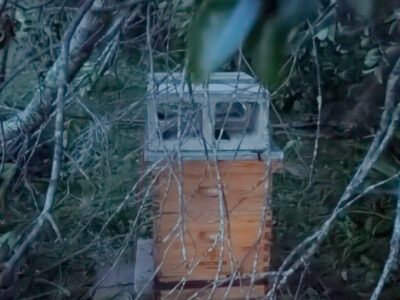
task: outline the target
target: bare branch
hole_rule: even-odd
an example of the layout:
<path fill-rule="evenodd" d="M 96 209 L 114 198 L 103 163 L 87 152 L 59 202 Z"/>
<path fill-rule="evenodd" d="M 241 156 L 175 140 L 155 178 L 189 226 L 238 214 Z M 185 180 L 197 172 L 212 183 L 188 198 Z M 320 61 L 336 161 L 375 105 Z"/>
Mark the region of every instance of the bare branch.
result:
<path fill-rule="evenodd" d="M 317 99 L 318 114 L 317 119 L 317 127 L 315 139 L 314 143 L 314 147 L 312 161 L 310 167 L 309 183 L 308 186 L 311 186 L 313 173 L 318 152 L 320 136 L 321 128 L 321 114 L 322 104 L 323 100 L 322 95 L 321 81 L 320 66 L 318 54 L 318 51 L 315 40 L 315 35 L 313 26 L 309 23 L 308 25 L 311 31 L 312 39 L 313 50 L 313 54 L 315 62 L 316 70 L 318 92 Z"/>
<path fill-rule="evenodd" d="M 287 278 L 291 275 L 303 264 L 308 261 L 314 255 L 322 241 L 327 236 L 340 213 L 345 208 L 352 204 L 351 197 L 356 189 L 364 180 L 369 171 L 380 155 L 393 135 L 395 129 L 400 116 L 400 103 L 395 103 L 398 97 L 398 87 L 400 80 L 400 59 L 398 59 L 389 77 L 387 88 L 385 103 L 385 109 L 382 115 L 380 126 L 369 149 L 357 171 L 346 188 L 334 210 L 328 219 L 323 224 L 318 231 L 308 237 L 295 248 L 286 258 L 279 269 L 278 275 L 287 270 L 285 277 L 280 275 L 276 277 L 265 299 L 275 299 L 277 289 L 286 282 Z"/>
<path fill-rule="evenodd" d="M 53 108 L 53 103 L 56 97 L 57 91 L 57 83 L 58 75 L 62 62 L 59 57 L 47 73 L 45 78 L 46 86 L 42 87 L 38 87 L 36 92 L 27 107 L 16 116 L 4 122 L 4 137 L 6 141 L 18 137 L 21 132 L 29 132 L 34 129 L 36 129 L 51 112 Z M 67 82 L 71 81 L 89 57 L 95 46 L 103 35 L 108 29 L 107 24 L 102 16 L 90 10 L 79 24 L 71 39 L 70 56 L 67 73 Z M 94 8 L 99 8 L 103 6 L 103 1 L 96 0 L 94 4 Z"/>
<path fill-rule="evenodd" d="M 2 278 L 9 278 L 14 271 L 16 266 L 31 244 L 37 237 L 43 226 L 45 221 L 51 219 L 51 213 L 57 188 L 61 166 L 63 130 L 64 122 L 64 104 L 67 80 L 69 53 L 71 39 L 76 29 L 84 16 L 93 3 L 94 0 L 90 1 L 86 1 L 82 6 L 76 17 L 69 27 L 63 39 L 63 43 L 61 53 L 59 59 L 59 75 L 57 76 L 58 86 L 57 97 L 56 101 L 57 105 L 56 111 L 55 130 L 55 142 L 51 175 L 47 191 L 44 207 L 41 213 L 37 219 L 32 229 L 23 242 L 14 252 L 13 256 L 4 264 L 4 268 L 0 275 L 0 287 L 6 280 Z"/>
<path fill-rule="evenodd" d="M 400 187 L 399 189 L 397 199 L 396 215 L 394 225 L 392 236 L 390 243 L 390 251 L 389 256 L 386 262 L 382 273 L 375 289 L 370 299 L 373 300 L 377 300 L 380 295 L 384 285 L 391 271 L 395 265 L 398 260 L 398 257 L 400 249 Z"/>

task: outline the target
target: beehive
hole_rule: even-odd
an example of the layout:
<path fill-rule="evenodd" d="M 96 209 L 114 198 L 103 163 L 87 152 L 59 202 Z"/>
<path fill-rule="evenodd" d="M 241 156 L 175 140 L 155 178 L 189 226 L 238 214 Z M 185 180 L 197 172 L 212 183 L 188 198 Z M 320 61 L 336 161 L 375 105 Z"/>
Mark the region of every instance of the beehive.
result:
<path fill-rule="evenodd" d="M 262 276 L 251 280 L 251 275 L 267 271 L 269 265 L 272 214 L 268 202 L 272 186 L 272 174 L 281 167 L 282 153 L 270 140 L 268 121 L 268 94 L 249 76 L 243 73 L 215 73 L 204 84 L 188 85 L 179 74 L 155 73 L 149 86 L 148 115 L 146 134 L 145 159 L 153 163 L 152 168 L 155 184 L 153 188 L 153 201 L 155 209 L 154 228 L 155 249 L 154 253 L 156 276 L 155 286 L 157 298 L 170 299 L 223 299 L 260 298 L 266 293 L 267 283 Z"/>

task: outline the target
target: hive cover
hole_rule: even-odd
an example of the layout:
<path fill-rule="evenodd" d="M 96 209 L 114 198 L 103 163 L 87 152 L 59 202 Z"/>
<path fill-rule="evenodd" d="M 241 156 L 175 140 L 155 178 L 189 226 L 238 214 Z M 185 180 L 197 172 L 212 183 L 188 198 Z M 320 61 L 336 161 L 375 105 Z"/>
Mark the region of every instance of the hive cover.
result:
<path fill-rule="evenodd" d="M 212 74 L 206 82 L 190 84 L 180 73 L 156 73 L 152 76 L 149 76 L 145 155 L 145 160 L 155 160 L 162 156 L 174 157 L 179 153 L 183 159 L 205 159 L 211 156 L 221 159 L 256 159 L 261 156 L 265 156 L 268 149 L 271 159 L 281 159 L 282 154 L 271 141 L 269 136 L 268 111 L 269 94 L 250 76 L 242 72 L 236 73 L 221 72 Z"/>

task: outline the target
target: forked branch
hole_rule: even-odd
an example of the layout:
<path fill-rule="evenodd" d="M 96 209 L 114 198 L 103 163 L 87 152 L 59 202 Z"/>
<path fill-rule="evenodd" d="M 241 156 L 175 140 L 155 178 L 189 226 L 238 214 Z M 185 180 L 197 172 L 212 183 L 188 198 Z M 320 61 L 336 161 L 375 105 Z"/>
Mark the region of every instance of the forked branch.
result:
<path fill-rule="evenodd" d="M 63 129 L 64 123 L 64 102 L 67 85 L 68 67 L 69 55 L 71 40 L 76 30 L 82 19 L 93 4 L 94 0 L 84 2 L 75 18 L 70 24 L 63 38 L 61 52 L 58 61 L 57 92 L 56 104 L 55 137 L 55 141 L 51 175 L 47 191 L 43 210 L 35 221 L 33 227 L 22 243 L 15 249 L 14 253 L 8 261 L 4 263 L 0 275 L 0 287 L 11 285 L 14 278 L 14 271 L 19 262 L 26 252 L 28 248 L 37 237 L 41 231 L 45 221 L 51 219 L 51 213 L 57 189 L 61 166 Z"/>

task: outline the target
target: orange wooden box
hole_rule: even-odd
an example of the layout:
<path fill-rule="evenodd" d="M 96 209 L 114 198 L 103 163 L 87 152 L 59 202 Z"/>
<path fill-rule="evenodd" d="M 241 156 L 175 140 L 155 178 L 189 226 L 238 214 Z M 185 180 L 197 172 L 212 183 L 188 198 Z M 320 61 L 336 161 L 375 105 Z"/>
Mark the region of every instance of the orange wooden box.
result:
<path fill-rule="evenodd" d="M 260 276 L 252 284 L 250 278 L 252 273 L 261 273 L 268 270 L 270 255 L 271 227 L 271 211 L 266 205 L 266 191 L 271 191 L 272 175 L 280 166 L 281 161 L 272 161 L 269 172 L 264 161 L 244 160 L 218 161 L 220 177 L 218 181 L 215 162 L 199 161 L 183 161 L 181 173 L 178 167 L 174 167 L 172 171 L 165 171 L 157 176 L 157 183 L 154 189 L 153 201 L 156 211 L 154 226 L 155 247 L 154 252 L 155 268 L 157 272 L 155 283 L 156 295 L 158 299 L 207 299 L 212 290 L 212 299 L 245 299 L 248 293 L 254 299 L 264 296 L 268 283 Z M 218 189 L 219 182 L 223 192 Z M 221 209 L 225 217 L 221 218 Z"/>

